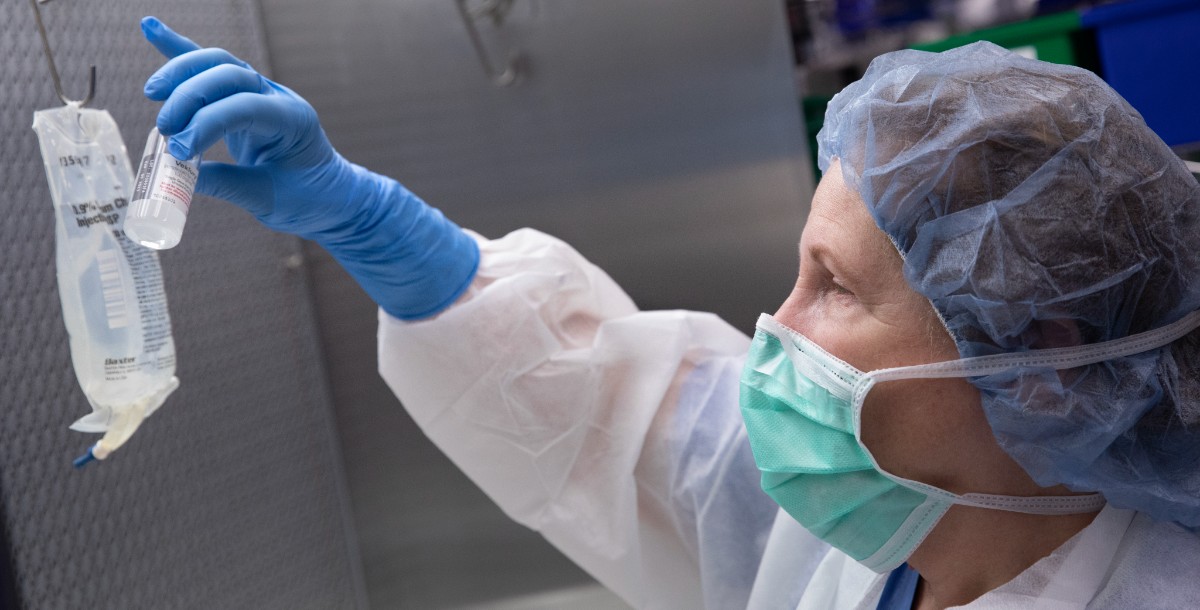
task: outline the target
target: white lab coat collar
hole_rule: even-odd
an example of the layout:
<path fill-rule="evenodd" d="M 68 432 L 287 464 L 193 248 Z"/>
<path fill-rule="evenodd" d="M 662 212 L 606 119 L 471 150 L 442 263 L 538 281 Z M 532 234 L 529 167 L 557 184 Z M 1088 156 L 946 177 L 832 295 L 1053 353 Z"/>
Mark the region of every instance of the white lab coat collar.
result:
<path fill-rule="evenodd" d="M 1017 608 L 1035 610 L 1056 610 L 1083 609 L 1093 600 L 1104 586 L 1113 567 L 1114 559 L 1135 515 L 1135 511 L 1116 508 L 1108 504 L 1087 527 L 1061 546 L 1049 556 L 1036 563 L 1016 578 L 963 607 L 973 609 L 998 609 Z M 1040 583 L 1047 583 L 1038 590 Z"/>
<path fill-rule="evenodd" d="M 781 510 L 772 529 L 748 606 L 751 610 L 789 608 L 800 610 L 870 610 L 877 606 L 887 575 L 874 573 L 836 549 L 830 549 Z M 1135 514 L 1132 510 L 1117 509 L 1109 505 L 1102 510 L 1088 527 L 1008 583 L 984 595 L 962 608 L 977 610 L 1029 609 L 1040 610 L 1084 609 L 1105 584 L 1118 549 Z M 802 592 L 799 600 L 794 599 L 798 591 Z"/>

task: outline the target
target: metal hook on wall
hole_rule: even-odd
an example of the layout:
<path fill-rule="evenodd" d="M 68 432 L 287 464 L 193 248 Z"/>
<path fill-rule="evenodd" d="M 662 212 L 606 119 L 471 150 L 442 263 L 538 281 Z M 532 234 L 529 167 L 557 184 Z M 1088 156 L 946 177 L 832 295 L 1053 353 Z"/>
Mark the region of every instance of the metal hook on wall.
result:
<path fill-rule="evenodd" d="M 518 73 L 517 66 L 517 56 L 514 52 L 507 57 L 503 70 L 496 69 L 483 42 L 475 23 L 478 19 L 489 18 L 495 26 L 500 26 L 504 18 L 511 8 L 513 0 L 485 0 L 474 9 L 468 7 L 468 0 L 456 0 L 457 6 L 468 32 L 472 44 L 486 74 L 496 86 L 501 87 L 509 86 L 516 82 Z"/>
<path fill-rule="evenodd" d="M 38 28 L 43 47 L 57 95 L 64 104 L 77 104 L 81 106 L 86 105 L 94 97 L 96 85 L 96 67 L 92 65 L 89 71 L 89 85 L 87 94 L 83 99 L 78 101 L 69 99 L 64 93 L 60 76 L 55 63 L 44 24 L 41 17 L 39 5 L 49 2 L 51 0 L 30 0 L 35 16 L 36 24 Z"/>

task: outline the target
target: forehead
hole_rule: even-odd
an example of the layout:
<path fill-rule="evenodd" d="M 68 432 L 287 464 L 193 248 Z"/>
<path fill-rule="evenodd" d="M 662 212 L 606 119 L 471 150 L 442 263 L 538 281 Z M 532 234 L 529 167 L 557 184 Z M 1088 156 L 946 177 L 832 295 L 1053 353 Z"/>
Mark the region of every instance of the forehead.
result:
<path fill-rule="evenodd" d="M 843 264 L 868 267 L 862 272 L 874 274 L 885 270 L 891 275 L 899 275 L 901 261 L 898 253 L 885 233 L 879 229 L 860 196 L 844 183 L 839 162 L 835 159 L 819 183 L 813 198 L 809 216 L 802 237 L 802 247 L 835 258 Z"/>

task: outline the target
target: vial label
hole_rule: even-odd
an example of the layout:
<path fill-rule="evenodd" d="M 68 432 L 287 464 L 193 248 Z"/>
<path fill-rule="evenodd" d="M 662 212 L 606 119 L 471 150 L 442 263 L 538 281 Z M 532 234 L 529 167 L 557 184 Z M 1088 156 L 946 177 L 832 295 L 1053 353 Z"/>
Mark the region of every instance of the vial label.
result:
<path fill-rule="evenodd" d="M 135 186 L 133 201 L 139 201 L 147 199 L 165 202 L 189 209 L 200 169 L 194 164 L 176 159 L 167 153 L 145 155 L 140 165 Z"/>
<path fill-rule="evenodd" d="M 147 198 L 150 190 L 150 185 L 154 177 L 155 154 L 148 154 L 143 157 L 136 173 L 136 178 L 133 197 L 133 201 L 139 201 Z"/>

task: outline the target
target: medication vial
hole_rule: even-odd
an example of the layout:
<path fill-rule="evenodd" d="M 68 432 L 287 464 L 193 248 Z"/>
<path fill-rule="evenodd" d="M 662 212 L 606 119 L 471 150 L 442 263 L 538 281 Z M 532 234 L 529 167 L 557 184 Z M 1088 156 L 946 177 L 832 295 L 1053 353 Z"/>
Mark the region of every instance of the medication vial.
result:
<path fill-rule="evenodd" d="M 124 223 L 124 231 L 128 238 L 142 246 L 158 250 L 173 248 L 180 242 L 199 172 L 200 156 L 185 161 L 178 160 L 167 151 L 167 140 L 156 128 L 152 128 L 138 169 L 132 202 Z"/>

